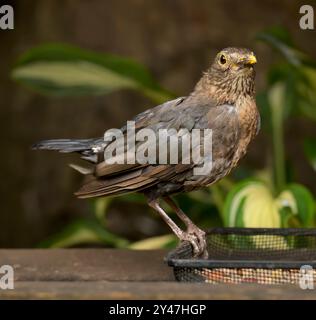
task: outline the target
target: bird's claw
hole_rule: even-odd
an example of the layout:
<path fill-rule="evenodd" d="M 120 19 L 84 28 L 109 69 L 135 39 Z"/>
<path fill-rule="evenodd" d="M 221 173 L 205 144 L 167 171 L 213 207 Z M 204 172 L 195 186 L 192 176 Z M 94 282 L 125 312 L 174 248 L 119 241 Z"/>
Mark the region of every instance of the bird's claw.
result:
<path fill-rule="evenodd" d="M 193 256 L 196 257 L 208 258 L 207 244 L 206 241 L 206 235 L 204 231 L 196 227 L 193 227 L 193 226 L 188 228 L 187 232 L 183 232 L 183 233 L 180 240 L 183 241 L 188 241 L 191 243 L 193 250 Z"/>

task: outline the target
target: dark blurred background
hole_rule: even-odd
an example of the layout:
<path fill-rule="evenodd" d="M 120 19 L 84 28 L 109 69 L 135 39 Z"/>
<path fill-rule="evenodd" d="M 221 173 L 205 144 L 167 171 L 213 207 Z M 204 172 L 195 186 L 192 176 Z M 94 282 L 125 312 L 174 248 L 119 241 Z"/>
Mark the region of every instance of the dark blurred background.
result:
<path fill-rule="evenodd" d="M 257 87 L 259 91 L 265 84 L 264 71 L 273 61 L 272 52 L 264 45 L 254 41 L 255 34 L 270 26 L 281 26 L 287 28 L 299 46 L 311 56 L 316 57 L 316 42 L 315 31 L 304 31 L 299 28 L 299 7 L 307 1 L 271 0 L 258 1 L 248 0 L 241 1 L 225 0 L 163 0 L 89 0 L 35 0 L 31 1 L 3 1 L 15 7 L 15 30 L 0 31 L 1 159 L 1 178 L 0 247 L 32 247 L 60 230 L 67 224 L 79 217 L 86 217 L 92 214 L 89 202 L 75 199 L 73 193 L 79 186 L 81 177 L 66 165 L 73 156 L 44 152 L 30 151 L 31 144 L 41 139 L 71 137 L 75 138 L 101 136 L 107 128 L 119 126 L 134 115 L 155 104 L 134 91 L 123 90 L 104 96 L 53 98 L 34 93 L 10 79 L 10 72 L 18 57 L 33 46 L 49 42 L 63 42 L 100 52 L 106 52 L 130 57 L 146 66 L 162 86 L 180 95 L 188 94 L 204 70 L 208 67 L 217 51 L 228 46 L 249 47 L 255 51 L 259 62 L 257 66 Z M 167 228 L 157 219 L 148 214 L 142 205 L 117 202 L 108 211 L 108 227 L 112 231 L 132 239 L 167 232 Z M 297 165 L 300 180 L 315 191 L 315 176 L 306 164 L 301 164 L 297 150 L 301 137 L 306 133 L 316 135 L 315 126 L 298 118 L 294 125 L 290 123 L 288 132 L 289 155 Z M 244 161 L 259 169 L 265 164 L 263 154 L 269 152 L 265 135 L 261 133 Z M 147 232 L 142 229 L 141 224 L 147 225 Z"/>

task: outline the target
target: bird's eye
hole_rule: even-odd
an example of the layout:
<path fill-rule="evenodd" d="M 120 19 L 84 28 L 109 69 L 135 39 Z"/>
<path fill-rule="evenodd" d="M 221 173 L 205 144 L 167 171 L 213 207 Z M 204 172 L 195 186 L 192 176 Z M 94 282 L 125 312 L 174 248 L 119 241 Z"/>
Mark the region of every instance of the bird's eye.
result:
<path fill-rule="evenodd" d="M 220 58 L 220 62 L 222 65 L 226 64 L 227 61 L 225 56 L 223 55 L 221 55 Z"/>

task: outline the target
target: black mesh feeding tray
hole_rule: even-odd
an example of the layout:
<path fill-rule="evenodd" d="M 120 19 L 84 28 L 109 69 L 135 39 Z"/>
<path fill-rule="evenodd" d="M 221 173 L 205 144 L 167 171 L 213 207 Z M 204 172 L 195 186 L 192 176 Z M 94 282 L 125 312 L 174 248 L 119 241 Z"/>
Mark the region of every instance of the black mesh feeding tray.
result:
<path fill-rule="evenodd" d="M 235 284 L 244 283 L 273 284 L 298 284 L 303 275 L 307 279 L 315 282 L 316 278 L 316 229 L 272 229 L 262 228 L 258 229 L 248 228 L 215 228 L 207 231 L 207 248 L 209 255 L 209 259 L 195 258 L 192 257 L 192 248 L 190 242 L 182 242 L 174 251 L 170 252 L 166 258 L 168 265 L 173 267 L 176 280 L 186 282 L 229 283 Z"/>

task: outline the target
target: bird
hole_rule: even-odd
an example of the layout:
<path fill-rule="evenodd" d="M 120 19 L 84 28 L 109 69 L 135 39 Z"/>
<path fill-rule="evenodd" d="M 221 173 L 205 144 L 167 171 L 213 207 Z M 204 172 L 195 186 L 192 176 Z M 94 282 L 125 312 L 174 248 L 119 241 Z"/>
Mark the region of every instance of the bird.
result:
<path fill-rule="evenodd" d="M 250 143 L 256 136 L 260 128 L 260 115 L 257 108 L 255 98 L 255 73 L 254 66 L 258 61 L 252 50 L 244 48 L 229 47 L 220 51 L 211 62 L 209 67 L 202 75 L 190 94 L 168 101 L 137 115 L 132 119 L 137 133 L 144 128 L 153 130 L 173 128 L 177 130 L 184 129 L 188 131 L 210 129 L 212 133 L 212 145 L 211 154 L 212 168 L 204 174 L 196 174 L 197 163 L 190 162 L 182 163 L 134 163 L 114 163 L 105 158 L 105 149 L 112 145 L 114 141 L 105 141 L 104 137 L 84 139 L 57 139 L 40 141 L 31 147 L 36 150 L 54 150 L 64 153 L 79 153 L 82 159 L 86 160 L 90 167 L 83 167 L 76 165 L 70 165 L 85 176 L 83 184 L 75 194 L 79 198 L 118 196 L 133 192 L 142 193 L 145 197 L 149 206 L 157 212 L 181 241 L 187 241 L 192 245 L 193 257 L 208 258 L 206 232 L 201 229 L 182 211 L 173 198 L 175 194 L 189 192 L 212 185 L 230 173 L 238 164 L 240 160 L 245 154 Z M 185 228 L 180 228 L 169 216 L 163 208 L 162 202 L 168 205 L 184 223 Z M 120 152 L 120 156 L 126 157 L 128 148 L 125 143 L 124 147 Z M 121 132 L 126 135 L 128 131 L 126 125 L 121 128 Z"/>

